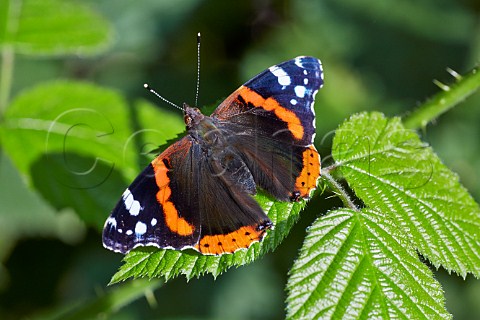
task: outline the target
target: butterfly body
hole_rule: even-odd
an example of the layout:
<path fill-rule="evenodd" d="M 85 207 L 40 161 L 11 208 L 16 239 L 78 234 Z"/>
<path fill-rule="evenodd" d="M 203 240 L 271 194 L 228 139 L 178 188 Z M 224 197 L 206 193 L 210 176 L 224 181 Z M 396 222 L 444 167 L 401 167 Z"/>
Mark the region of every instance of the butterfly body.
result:
<path fill-rule="evenodd" d="M 127 189 L 107 220 L 103 234 L 104 246 L 114 251 L 125 253 L 138 246 L 152 245 L 157 247 L 180 250 L 191 248 L 201 253 L 218 255 L 249 247 L 253 242 L 261 241 L 273 224 L 252 196 L 261 188 L 281 201 L 297 201 L 308 198 L 316 186 L 320 173 L 320 158 L 313 144 L 315 130 L 313 106 L 314 96 L 324 82 L 320 60 L 310 57 L 298 57 L 266 70 L 236 90 L 209 116 L 203 115 L 199 109 L 184 105 L 187 134 L 152 161 Z"/>

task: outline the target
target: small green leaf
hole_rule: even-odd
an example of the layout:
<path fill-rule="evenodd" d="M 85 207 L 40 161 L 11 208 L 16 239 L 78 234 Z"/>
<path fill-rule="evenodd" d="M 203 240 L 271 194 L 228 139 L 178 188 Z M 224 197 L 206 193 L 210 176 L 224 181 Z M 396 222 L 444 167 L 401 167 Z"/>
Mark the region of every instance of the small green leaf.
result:
<path fill-rule="evenodd" d="M 25 0 L 21 1 L 9 0 L 0 7 L 0 17 L 6 17 L 1 22 L 0 32 L 0 44 L 13 46 L 17 53 L 36 55 L 86 54 L 95 54 L 105 49 L 112 41 L 113 30 L 106 20 L 88 6 L 80 2 L 75 2 L 67 0 Z"/>
<path fill-rule="evenodd" d="M 100 228 L 105 218 L 117 199 L 114 195 L 116 190 L 119 194 L 126 184 L 117 170 L 121 162 L 135 163 L 136 156 L 133 147 L 124 144 L 130 134 L 127 105 L 123 98 L 113 91 L 99 88 L 86 83 L 60 81 L 40 85 L 17 96 L 6 113 L 0 130 L 4 149 L 19 170 L 38 191 L 58 210 L 68 207 L 74 208 L 83 220 Z M 105 212 L 104 216 L 98 212 Z"/>
<path fill-rule="evenodd" d="M 210 274 L 215 277 L 233 266 L 239 266 L 250 263 L 277 247 L 286 236 L 295 222 L 297 221 L 299 214 L 304 205 L 303 201 L 299 203 L 278 202 L 264 195 L 257 195 L 256 199 L 266 212 L 276 227 L 268 232 L 263 242 L 255 243 L 246 250 L 240 250 L 232 254 L 226 254 L 219 256 L 202 255 L 192 250 L 179 251 L 171 250 L 161 250 L 149 247 L 137 248 L 126 255 L 124 259 L 124 264 L 111 280 L 111 284 L 125 280 L 131 277 L 135 278 L 144 277 L 155 278 L 160 277 L 165 279 L 166 281 L 180 275 L 184 275 L 188 279 L 194 278 L 204 274 Z"/>
<path fill-rule="evenodd" d="M 480 208 L 463 186 L 459 183 L 458 176 L 449 170 L 426 144 L 421 142 L 416 133 L 403 127 L 399 118 L 388 119 L 379 113 L 363 113 L 354 116 L 340 127 L 335 134 L 332 154 L 341 172 L 358 197 L 369 207 L 389 214 L 408 237 L 417 251 L 438 267 L 442 266 L 449 271 L 454 271 L 465 277 L 468 272 L 480 277 Z"/>
<path fill-rule="evenodd" d="M 120 95 L 113 91 L 97 87 L 91 84 L 65 81 L 60 81 L 52 83 L 45 83 L 18 95 L 7 110 L 1 129 L 3 146 L 22 173 L 28 174 L 32 164 L 46 154 L 53 153 L 75 153 L 79 155 L 88 156 L 113 166 L 122 160 L 133 162 L 135 155 L 131 147 L 125 150 L 125 143 L 130 135 L 127 106 L 126 102 Z M 83 168 L 73 167 L 72 171 L 79 171 Z M 64 160 L 68 164 L 69 158 Z"/>
<path fill-rule="evenodd" d="M 288 291 L 287 304 L 287 318 L 292 319 L 387 319 L 391 318 L 414 319 L 448 319 L 452 316 L 446 311 L 442 289 L 427 266 L 420 262 L 406 235 L 400 230 L 391 216 L 372 209 L 357 210 L 341 209 L 329 213 L 325 216 L 317 219 L 309 229 L 298 259 L 294 263 L 287 286 Z"/>

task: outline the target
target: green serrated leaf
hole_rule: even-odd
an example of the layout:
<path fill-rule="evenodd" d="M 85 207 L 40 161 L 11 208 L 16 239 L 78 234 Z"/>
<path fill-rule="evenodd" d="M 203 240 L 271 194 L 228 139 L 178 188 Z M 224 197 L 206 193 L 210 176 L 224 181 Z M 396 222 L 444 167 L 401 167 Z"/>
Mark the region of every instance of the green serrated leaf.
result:
<path fill-rule="evenodd" d="M 476 277 L 480 277 L 480 208 L 467 191 L 459 182 L 458 176 L 449 170 L 440 160 L 430 147 L 421 141 L 415 132 L 404 128 L 399 118 L 388 119 L 379 113 L 364 113 L 353 116 L 336 131 L 332 154 L 338 167 L 358 197 L 369 207 L 387 213 L 398 222 L 398 226 L 405 233 L 418 251 L 436 266 L 442 266 L 449 271 L 454 271 L 465 277 L 467 273 L 473 273 Z"/>
<path fill-rule="evenodd" d="M 274 230 L 269 230 L 264 240 L 260 243 L 254 243 L 246 250 L 240 250 L 232 254 L 227 254 L 220 256 L 214 256 L 202 255 L 192 250 L 179 251 L 171 250 L 161 250 L 149 247 L 137 248 L 126 255 L 124 259 L 124 264 L 111 280 L 111 284 L 122 281 L 132 277 L 135 278 L 143 277 L 154 278 L 160 277 L 165 279 L 166 281 L 180 275 L 184 275 L 188 280 L 195 277 L 205 274 L 210 274 L 216 277 L 229 268 L 235 266 L 239 266 L 250 263 L 277 247 L 286 236 L 298 218 L 299 214 L 305 203 L 301 202 L 297 203 L 279 202 L 265 195 L 257 195 L 256 199 L 269 216 L 275 226 Z"/>
<path fill-rule="evenodd" d="M 299 257 L 292 268 L 287 286 L 288 291 L 287 304 L 287 319 L 387 319 L 391 318 L 414 319 L 448 319 L 452 316 L 446 311 L 442 289 L 427 266 L 420 262 L 408 239 L 389 214 L 370 209 L 359 211 L 348 209 L 341 209 L 329 213 L 325 216 L 317 219 L 309 229 Z"/>
<path fill-rule="evenodd" d="M 82 55 L 95 54 L 105 49 L 111 43 L 113 31 L 109 23 L 91 8 L 83 3 L 66 0 L 8 0 L 0 8 L 0 16 L 6 19 L 1 21 L 0 45 L 13 46 L 15 52 L 24 54 L 39 55 L 80 54 Z"/>

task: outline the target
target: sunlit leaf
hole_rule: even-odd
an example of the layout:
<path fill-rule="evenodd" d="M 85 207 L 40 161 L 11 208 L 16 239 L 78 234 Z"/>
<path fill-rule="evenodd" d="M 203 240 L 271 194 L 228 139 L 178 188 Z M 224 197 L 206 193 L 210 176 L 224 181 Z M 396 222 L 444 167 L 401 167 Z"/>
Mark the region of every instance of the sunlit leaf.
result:
<path fill-rule="evenodd" d="M 130 134 L 127 105 L 124 99 L 117 93 L 111 90 L 103 89 L 87 83 L 61 81 L 40 85 L 17 96 L 5 114 L 5 120 L 2 126 L 3 132 L 2 142 L 5 148 L 17 166 L 24 174 L 29 172 L 29 166 L 43 155 L 50 153 L 75 153 L 86 156 L 91 156 L 112 165 L 123 159 L 124 155 L 128 158 L 133 158 L 132 150 L 124 150 L 124 144 Z M 65 162 L 69 163 L 66 157 Z"/>
<path fill-rule="evenodd" d="M 403 127 L 399 118 L 388 119 L 379 113 L 364 113 L 354 116 L 340 127 L 336 132 L 332 154 L 338 167 L 358 197 L 369 207 L 388 214 L 397 221 L 398 226 L 409 238 L 415 249 L 437 267 L 442 266 L 449 271 L 453 271 L 465 277 L 468 272 L 480 277 L 480 210 L 478 205 L 459 182 L 458 176 L 448 169 L 439 159 L 429 146 L 421 141 L 416 133 Z"/>
<path fill-rule="evenodd" d="M 358 211 L 347 209 L 339 209 L 317 219 L 309 229 L 298 259 L 291 270 L 288 284 L 287 317 L 293 319 L 384 319 L 394 318 L 415 319 L 446 319 L 451 318 L 444 306 L 445 302 L 440 284 L 433 278 L 433 274 L 418 258 L 407 237 L 399 228 L 390 215 L 369 209 Z"/>

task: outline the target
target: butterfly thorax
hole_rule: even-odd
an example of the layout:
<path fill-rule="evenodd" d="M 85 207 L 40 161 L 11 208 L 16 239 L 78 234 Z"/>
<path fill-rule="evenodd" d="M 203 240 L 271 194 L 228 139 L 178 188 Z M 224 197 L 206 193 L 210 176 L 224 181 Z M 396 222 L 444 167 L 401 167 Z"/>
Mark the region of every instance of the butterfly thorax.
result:
<path fill-rule="evenodd" d="M 203 115 L 199 109 L 184 104 L 184 108 L 185 112 L 184 119 L 188 133 L 191 137 L 199 143 L 210 147 L 218 143 L 223 140 L 221 136 L 220 132 L 217 127 L 217 122 L 214 118 Z"/>

